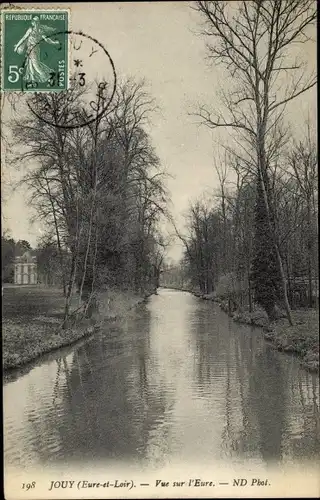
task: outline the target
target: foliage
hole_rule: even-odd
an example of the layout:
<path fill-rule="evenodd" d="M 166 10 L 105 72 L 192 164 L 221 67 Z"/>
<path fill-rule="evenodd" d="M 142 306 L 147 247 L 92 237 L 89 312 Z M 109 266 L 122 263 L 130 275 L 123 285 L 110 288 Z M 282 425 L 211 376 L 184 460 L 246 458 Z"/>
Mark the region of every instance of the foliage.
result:
<path fill-rule="evenodd" d="M 253 288 L 255 295 L 255 301 L 264 308 L 270 318 L 274 317 L 276 303 L 279 303 L 281 296 L 281 278 L 277 258 L 273 241 L 273 235 L 270 228 L 260 180 L 258 182 L 255 208 L 254 255 L 252 262 L 252 269 L 251 276 L 253 284 Z"/>
<path fill-rule="evenodd" d="M 230 80 L 227 90 L 222 89 L 222 98 L 223 110 L 204 105 L 200 106 L 197 115 L 206 126 L 213 130 L 222 127 L 232 130 L 234 139 L 244 153 L 247 170 L 252 176 L 258 195 L 256 220 L 254 281 L 258 299 L 268 310 L 271 316 L 278 291 L 274 270 L 277 265 L 281 281 L 282 299 L 289 323 L 293 324 L 288 295 L 287 279 L 280 247 L 279 235 L 275 227 L 274 187 L 270 183 L 279 155 L 286 141 L 286 134 L 281 128 L 284 112 L 287 104 L 316 85 L 316 74 L 309 74 L 303 63 L 293 56 L 290 50 L 293 44 L 304 44 L 310 41 L 310 30 L 315 24 L 317 15 L 314 0 L 302 0 L 296 1 L 286 0 L 241 2 L 207 1 L 198 0 L 195 8 L 201 16 L 203 28 L 203 34 L 206 38 L 209 60 L 223 65 Z M 224 201 L 224 177 L 220 177 L 221 194 Z M 270 280 L 265 281 L 269 269 L 272 274 Z M 227 257 L 226 247 L 224 243 L 224 261 Z M 286 86 L 281 81 L 281 77 L 286 77 Z M 228 234 L 224 226 L 224 238 Z M 269 257 L 272 263 L 267 269 Z M 261 222 L 265 232 L 258 226 Z M 224 203 L 221 206 L 224 214 Z"/>
<path fill-rule="evenodd" d="M 283 299 L 280 272 L 273 242 L 274 234 L 278 237 L 282 261 L 285 265 L 285 276 L 288 286 L 288 297 L 292 308 L 310 306 L 314 307 L 317 303 L 318 286 L 317 233 L 317 182 L 316 161 L 309 161 L 303 168 L 303 159 L 299 155 L 294 168 L 287 160 L 297 153 L 294 141 L 288 144 L 287 153 L 283 154 L 277 170 L 270 172 L 270 188 L 269 198 L 274 200 L 272 206 L 273 231 L 271 231 L 260 183 L 246 170 L 244 162 L 235 161 L 231 156 L 226 158 L 230 167 L 237 175 L 237 180 L 233 189 L 229 189 L 222 198 L 222 191 L 206 199 L 201 198 L 191 206 L 186 217 L 186 231 L 184 235 L 177 232 L 185 247 L 184 257 L 180 264 L 184 274 L 191 282 L 193 289 L 206 294 L 206 284 L 211 282 L 215 295 L 223 299 L 232 299 L 239 308 L 248 307 L 250 312 L 259 304 L 267 311 L 270 319 L 277 314 L 278 307 L 283 308 Z M 315 141 L 309 140 L 309 147 L 305 142 L 304 157 L 315 158 Z M 306 178 L 312 180 L 307 199 L 303 187 L 307 182 Z M 300 183 L 296 176 L 296 170 L 299 169 Z M 306 126 L 306 135 L 310 134 Z"/>
<path fill-rule="evenodd" d="M 32 106 L 48 123 L 30 113 L 12 125 L 18 144 L 25 143 L 24 160 L 30 160 L 29 169 L 22 182 L 27 185 L 30 195 L 30 201 L 37 210 L 37 215 L 44 223 L 51 241 L 38 251 L 42 265 L 47 271 L 51 264 L 56 267 L 58 261 L 61 271 L 62 286 L 66 301 L 65 317 L 68 318 L 70 297 L 77 286 L 79 294 L 79 303 L 84 302 L 86 309 L 100 288 L 118 286 L 140 292 L 155 287 L 162 259 L 163 248 L 157 227 L 161 217 L 166 215 L 167 192 L 164 183 L 165 176 L 146 129 L 148 117 L 154 108 L 154 102 L 144 88 L 144 83 L 129 79 L 119 84 L 111 109 L 89 126 L 76 129 L 57 127 L 53 123 L 57 115 L 67 124 L 72 112 L 82 113 L 83 89 L 75 88 L 56 94 L 37 94 L 32 97 Z M 97 111 L 101 106 L 101 96 L 98 90 L 95 103 Z M 14 161 L 22 160 L 19 154 Z"/>

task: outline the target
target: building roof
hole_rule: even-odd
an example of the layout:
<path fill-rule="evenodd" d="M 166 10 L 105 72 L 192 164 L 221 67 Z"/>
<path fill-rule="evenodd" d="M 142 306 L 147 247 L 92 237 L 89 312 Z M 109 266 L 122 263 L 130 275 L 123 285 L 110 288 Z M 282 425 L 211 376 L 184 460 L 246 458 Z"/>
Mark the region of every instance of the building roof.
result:
<path fill-rule="evenodd" d="M 32 255 L 30 251 L 26 251 L 22 256 L 17 256 L 15 259 L 15 263 L 36 263 L 37 259 L 37 257 L 33 255 Z"/>

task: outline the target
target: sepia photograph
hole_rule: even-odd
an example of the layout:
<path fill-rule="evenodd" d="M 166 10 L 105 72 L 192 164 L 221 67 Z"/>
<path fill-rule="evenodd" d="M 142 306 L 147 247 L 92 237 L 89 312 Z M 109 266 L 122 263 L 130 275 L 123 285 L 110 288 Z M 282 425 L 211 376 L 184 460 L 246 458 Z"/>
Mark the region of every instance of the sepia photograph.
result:
<path fill-rule="evenodd" d="M 1 206 L 4 492 L 6 500 L 122 499 L 149 498 L 319 498 L 320 489 L 319 314 L 317 98 L 317 3 L 313 0 L 237 0 L 2 3 L 1 9 Z"/>

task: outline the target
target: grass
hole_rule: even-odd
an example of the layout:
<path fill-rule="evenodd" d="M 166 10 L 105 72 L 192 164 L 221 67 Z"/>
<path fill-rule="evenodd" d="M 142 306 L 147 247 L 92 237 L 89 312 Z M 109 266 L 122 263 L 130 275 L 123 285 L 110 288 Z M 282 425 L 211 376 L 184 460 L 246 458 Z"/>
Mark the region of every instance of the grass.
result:
<path fill-rule="evenodd" d="M 292 312 L 294 325 L 290 326 L 287 320 L 283 318 L 270 325 L 265 333 L 265 338 L 273 342 L 278 350 L 294 353 L 300 357 L 303 365 L 310 370 L 319 371 L 319 320 L 318 311 L 310 309 L 308 310 L 298 310 Z"/>
<path fill-rule="evenodd" d="M 3 367 L 4 371 L 24 365 L 42 355 L 58 348 L 69 345 L 86 336 L 92 335 L 103 321 L 124 317 L 130 309 L 144 299 L 129 292 L 123 292 L 115 290 L 99 294 L 98 299 L 98 311 L 91 320 L 84 320 L 73 328 L 61 329 L 64 307 L 64 300 L 61 290 L 36 286 L 11 286 L 4 288 L 3 299 L 3 315 L 2 326 L 3 348 Z M 74 296 L 71 302 L 72 311 L 78 307 L 78 296 Z"/>

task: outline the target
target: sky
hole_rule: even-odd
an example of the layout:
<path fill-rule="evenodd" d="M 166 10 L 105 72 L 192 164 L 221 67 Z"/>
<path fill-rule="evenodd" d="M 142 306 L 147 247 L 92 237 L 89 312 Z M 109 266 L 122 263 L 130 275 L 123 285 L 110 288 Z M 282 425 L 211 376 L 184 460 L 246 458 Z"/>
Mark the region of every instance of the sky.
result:
<path fill-rule="evenodd" d="M 171 177 L 167 182 L 171 197 L 171 211 L 179 228 L 183 223 L 183 214 L 187 209 L 190 202 L 198 197 L 206 190 L 211 190 L 218 186 L 218 180 L 214 168 L 214 161 L 218 153 L 217 142 L 229 140 L 226 134 L 218 134 L 199 124 L 192 114 L 200 103 L 210 103 L 212 107 L 219 106 L 218 88 L 225 85 L 225 76 L 220 67 L 206 63 L 205 40 L 199 34 L 199 14 L 191 9 L 192 2 L 137 2 L 45 4 L 47 8 L 57 7 L 70 8 L 71 29 L 92 35 L 107 48 L 114 62 L 118 76 L 122 78 L 132 76 L 138 79 L 145 78 L 147 87 L 161 109 L 152 116 L 151 134 L 158 156 Z M 30 226 L 29 220 L 33 213 L 28 205 L 26 194 L 21 187 L 13 192 L 10 188 L 5 193 L 3 205 L 4 226 L 9 228 L 14 239 L 27 239 L 34 246 L 41 233 L 41 226 L 37 222 Z M 289 118 L 294 129 L 299 131 L 300 125 L 310 109 L 314 112 L 317 90 L 313 89 L 295 102 L 294 106 L 288 108 Z M 12 181 L 19 179 L 24 168 L 22 164 L 17 171 L 9 170 L 5 167 L 5 177 Z M 168 252 L 170 258 L 179 259 L 182 249 L 181 244 L 174 242 Z M 314 46 L 304 57 L 315 66 L 316 54 Z M 3 120 L 8 121 L 10 117 L 10 108 L 5 101 Z M 93 65 L 85 70 L 94 78 L 96 69 Z M 35 7 L 31 4 L 24 4 L 24 8 Z M 98 65 L 100 70 L 103 63 L 102 58 Z M 172 230 L 167 225 L 165 230 Z"/>

